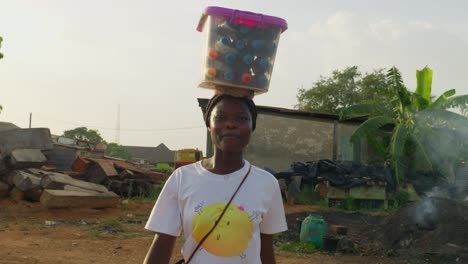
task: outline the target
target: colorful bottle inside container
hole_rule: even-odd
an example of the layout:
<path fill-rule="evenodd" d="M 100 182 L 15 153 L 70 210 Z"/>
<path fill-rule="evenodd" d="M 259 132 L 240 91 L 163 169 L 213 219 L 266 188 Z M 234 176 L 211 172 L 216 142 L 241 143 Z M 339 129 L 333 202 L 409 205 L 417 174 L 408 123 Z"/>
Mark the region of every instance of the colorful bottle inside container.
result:
<path fill-rule="evenodd" d="M 268 83 L 268 79 L 265 75 L 261 74 L 262 75 L 255 75 L 255 81 L 257 86 L 262 87 L 266 86 Z"/>
<path fill-rule="evenodd" d="M 227 53 L 231 52 L 231 53 L 235 52 L 235 48 L 234 50 L 231 46 L 232 43 L 229 37 L 223 36 L 224 37 L 220 37 L 218 41 L 215 44 L 215 50 L 222 53 Z"/>
<path fill-rule="evenodd" d="M 243 73 L 245 74 L 242 74 L 241 78 L 242 82 L 246 83 L 250 83 L 252 79 L 252 75 L 248 73 Z"/>
<path fill-rule="evenodd" d="M 250 44 L 251 47 L 255 50 L 260 50 L 258 49 L 262 48 L 263 44 L 263 40 L 255 39 L 256 40 L 252 40 Z"/>
<path fill-rule="evenodd" d="M 219 57 L 219 53 L 216 50 L 212 49 L 208 52 L 208 57 L 211 59 L 215 60 Z"/>
<path fill-rule="evenodd" d="M 225 60 L 224 58 L 225 63 L 229 65 L 233 65 L 236 62 L 237 58 L 236 54 L 230 53 L 229 53 L 225 55 Z"/>
<path fill-rule="evenodd" d="M 217 70 L 214 68 L 207 68 L 206 73 L 207 76 L 213 78 L 211 77 L 215 77 L 217 73 Z"/>
<path fill-rule="evenodd" d="M 234 42 L 235 43 L 235 47 L 239 50 L 243 50 L 246 45 L 244 40 L 243 39 L 239 39 Z"/>
<path fill-rule="evenodd" d="M 242 58 L 243 63 L 247 65 L 253 64 L 251 63 L 254 61 L 254 57 L 250 54 L 245 54 Z"/>
<path fill-rule="evenodd" d="M 230 71 L 226 71 L 223 76 L 225 80 L 230 82 L 234 80 L 235 78 L 235 74 L 234 72 L 229 70 Z"/>
<path fill-rule="evenodd" d="M 257 57 L 252 68 L 253 72 L 257 74 L 261 74 L 266 72 L 269 68 L 270 64 L 267 58 L 265 57 Z"/>
<path fill-rule="evenodd" d="M 201 18 L 197 29 L 201 32 L 203 28 L 209 29 L 203 31 L 207 33 L 207 46 L 205 50 L 206 56 L 204 62 L 205 69 L 200 86 L 205 88 L 216 89 L 221 86 L 233 88 L 246 89 L 257 94 L 267 92 L 270 82 L 277 49 L 281 33 L 287 29 L 287 24 L 285 20 L 280 18 L 261 14 L 219 7 L 207 7 Z"/>

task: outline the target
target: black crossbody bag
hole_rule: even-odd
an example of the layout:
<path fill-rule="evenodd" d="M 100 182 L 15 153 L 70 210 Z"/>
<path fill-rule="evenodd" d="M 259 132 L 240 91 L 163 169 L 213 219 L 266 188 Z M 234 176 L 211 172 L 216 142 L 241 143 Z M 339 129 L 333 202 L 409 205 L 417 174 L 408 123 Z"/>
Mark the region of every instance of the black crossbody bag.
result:
<path fill-rule="evenodd" d="M 248 170 L 246 174 L 235 191 L 227 204 L 224 208 L 222 212 L 217 220 L 213 226 L 205 235 L 200 241 L 193 252 L 191 254 L 187 261 L 185 263 L 184 259 L 179 260 L 176 264 L 189 264 L 193 257 L 208 237 L 214 230 L 220 221 L 230 205 L 236 195 L 243 184 L 250 173 L 251 169 L 252 166 L 250 165 Z"/>

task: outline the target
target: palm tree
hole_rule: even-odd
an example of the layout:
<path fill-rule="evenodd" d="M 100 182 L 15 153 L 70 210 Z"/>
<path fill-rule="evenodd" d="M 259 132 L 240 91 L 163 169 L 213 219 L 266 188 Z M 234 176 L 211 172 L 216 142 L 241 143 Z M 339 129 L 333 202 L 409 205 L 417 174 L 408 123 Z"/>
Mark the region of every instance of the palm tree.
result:
<path fill-rule="evenodd" d="M 468 102 L 468 95 L 455 96 L 455 90 L 446 91 L 433 102 L 431 97 L 432 83 L 432 70 L 427 67 L 416 72 L 417 78 L 417 87 L 415 92 L 409 92 L 404 85 L 400 73 L 395 66 L 387 71 L 387 83 L 392 89 L 394 94 L 391 100 L 392 109 L 373 104 L 355 105 L 344 109 L 341 114 L 342 119 L 365 115 L 370 117 L 357 128 L 351 138 L 351 142 L 355 142 L 366 136 L 370 144 L 376 148 L 378 152 L 388 160 L 394 170 L 395 180 L 398 186 L 404 178 L 408 171 L 409 165 L 416 161 L 430 169 L 436 169 L 447 177 L 452 176 L 449 169 L 444 169 L 443 164 L 447 165 L 451 164 L 462 155 L 466 155 L 463 145 L 468 140 L 468 117 L 446 110 L 453 107 L 466 107 Z M 445 149 L 451 151 L 441 151 L 442 144 Z M 385 139 L 389 139 L 387 144 L 383 143 Z M 458 146 L 462 141 L 462 148 Z"/>

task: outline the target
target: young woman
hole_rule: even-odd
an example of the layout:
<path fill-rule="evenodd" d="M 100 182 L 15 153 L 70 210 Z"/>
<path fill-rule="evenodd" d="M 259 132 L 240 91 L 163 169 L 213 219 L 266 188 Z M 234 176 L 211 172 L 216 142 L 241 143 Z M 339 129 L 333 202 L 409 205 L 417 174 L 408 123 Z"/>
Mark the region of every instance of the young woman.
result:
<path fill-rule="evenodd" d="M 251 99 L 235 97 L 224 94 L 214 96 L 209 102 L 204 118 L 215 147 L 214 155 L 210 158 L 177 169 L 168 179 L 155 205 L 145 228 L 157 232 L 144 263 L 168 264 L 172 253 L 176 238 L 183 231 L 186 239 L 182 251 L 186 264 L 237 264 L 242 263 L 255 264 L 262 263 L 270 264 L 275 263 L 273 248 L 272 234 L 284 231 L 287 229 L 281 194 L 277 180 L 269 173 L 252 165 L 243 158 L 243 151 L 249 142 L 251 134 L 255 129 L 257 114 L 256 107 Z"/>

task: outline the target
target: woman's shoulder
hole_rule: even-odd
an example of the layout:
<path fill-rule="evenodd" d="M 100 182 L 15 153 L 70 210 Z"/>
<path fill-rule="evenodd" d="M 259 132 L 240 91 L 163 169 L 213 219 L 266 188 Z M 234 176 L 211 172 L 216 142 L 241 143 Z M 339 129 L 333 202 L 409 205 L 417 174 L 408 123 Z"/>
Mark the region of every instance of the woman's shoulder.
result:
<path fill-rule="evenodd" d="M 179 177 L 183 177 L 184 175 L 191 174 L 196 171 L 199 171 L 200 167 L 200 161 L 197 161 L 197 162 L 185 165 L 178 168 L 174 170 L 171 176 L 173 175 Z"/>
<path fill-rule="evenodd" d="M 262 180 L 265 181 L 272 182 L 276 183 L 277 181 L 276 177 L 269 172 L 261 168 L 254 165 L 252 165 L 252 172 L 257 178 Z"/>

